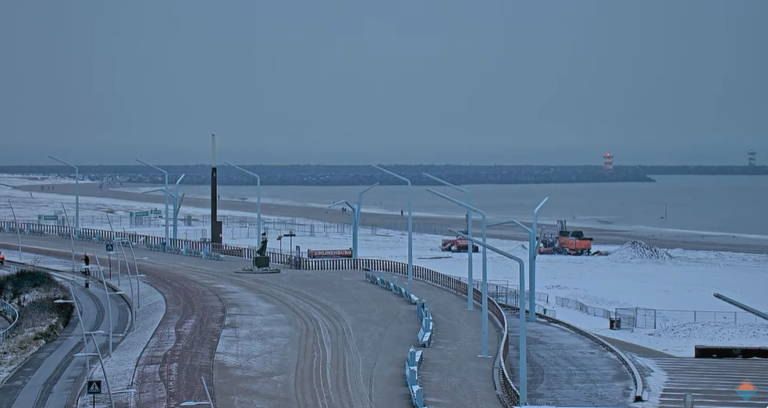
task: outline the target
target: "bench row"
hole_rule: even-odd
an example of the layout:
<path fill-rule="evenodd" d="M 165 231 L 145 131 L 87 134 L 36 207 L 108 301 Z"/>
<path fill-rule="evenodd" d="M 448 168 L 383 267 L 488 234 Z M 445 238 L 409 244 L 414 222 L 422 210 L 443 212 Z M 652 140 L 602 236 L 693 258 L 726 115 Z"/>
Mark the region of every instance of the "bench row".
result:
<path fill-rule="evenodd" d="M 418 336 L 419 345 L 429 347 L 431 344 L 433 328 L 434 328 L 432 316 L 426 301 L 410 293 L 407 282 L 402 286 L 398 285 L 397 277 L 393 278 L 392 282 L 386 280 L 382 271 L 378 276 L 371 272 L 365 272 L 366 280 L 383 288 L 393 292 L 407 300 L 416 306 L 417 317 L 422 319 Z M 423 350 L 416 350 L 412 345 L 408 353 L 405 366 L 405 372 L 406 382 L 414 408 L 427 408 L 424 404 L 423 388 L 419 385 L 418 372 L 422 359 Z"/>

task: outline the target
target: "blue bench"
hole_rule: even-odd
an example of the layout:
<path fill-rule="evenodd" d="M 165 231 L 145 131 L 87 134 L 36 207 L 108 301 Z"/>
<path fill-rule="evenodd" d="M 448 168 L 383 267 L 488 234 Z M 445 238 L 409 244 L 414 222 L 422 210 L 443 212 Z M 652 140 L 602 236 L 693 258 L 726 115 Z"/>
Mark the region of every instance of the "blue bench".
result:
<path fill-rule="evenodd" d="M 424 404 L 423 390 L 418 383 L 418 369 L 422 360 L 422 351 L 415 350 L 413 346 L 410 347 L 406 362 L 405 369 L 406 380 L 414 407 L 419 408 L 427 408 Z"/>

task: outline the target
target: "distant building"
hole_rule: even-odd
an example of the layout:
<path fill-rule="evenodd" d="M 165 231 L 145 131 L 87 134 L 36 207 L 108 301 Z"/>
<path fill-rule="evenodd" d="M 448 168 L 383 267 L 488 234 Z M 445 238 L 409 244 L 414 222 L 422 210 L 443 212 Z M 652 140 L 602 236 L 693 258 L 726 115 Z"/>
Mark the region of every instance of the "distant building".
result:
<path fill-rule="evenodd" d="M 604 170 L 608 171 L 613 170 L 613 162 L 614 156 L 609 152 L 602 156 L 604 160 Z"/>
<path fill-rule="evenodd" d="M 751 149 L 748 153 L 748 166 L 755 166 L 756 164 L 756 156 L 757 152 L 753 149 Z"/>

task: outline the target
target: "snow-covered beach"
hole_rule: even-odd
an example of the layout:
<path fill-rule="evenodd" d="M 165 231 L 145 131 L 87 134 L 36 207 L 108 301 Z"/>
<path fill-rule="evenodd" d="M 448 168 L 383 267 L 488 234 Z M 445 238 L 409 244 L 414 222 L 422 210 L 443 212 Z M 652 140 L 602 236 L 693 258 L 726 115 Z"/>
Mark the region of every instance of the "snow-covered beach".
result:
<path fill-rule="evenodd" d="M 763 345 L 768 337 L 768 325 L 763 321 L 715 298 L 712 293 L 718 292 L 762 310 L 768 309 L 762 290 L 768 283 L 768 255 L 712 251 L 693 251 L 674 248 L 657 248 L 636 242 L 624 246 L 603 244 L 594 248 L 610 255 L 583 257 L 540 255 L 537 264 L 537 291 L 547 293 L 550 301 L 542 305 L 555 311 L 558 318 L 599 334 L 639 344 L 675 355 L 691 356 L 695 344 L 726 345 Z M 441 239 L 449 236 L 413 234 L 413 263 L 462 278 L 467 276 L 467 254 L 442 253 L 438 247 Z M 407 262 L 407 234 L 401 231 L 378 229 L 362 229 L 359 238 L 360 256 Z M 615 312 L 617 308 L 642 308 L 652 310 L 656 313 L 653 326 L 628 330 L 609 330 L 607 318 L 589 315 L 557 303 L 556 298 L 573 300 L 588 306 Z M 69 212 L 73 212 L 74 196 L 32 193 L 0 186 L 2 195 L 15 203 L 16 217 L 30 219 L 45 211 L 52 211 L 63 203 Z M 104 221 L 106 212 L 127 220 L 127 212 L 148 209 L 148 203 L 91 197 L 80 197 L 80 217 Z M 351 247 L 351 229 L 345 228 L 330 229 L 326 228 L 299 234 L 290 241 L 303 249 L 342 249 Z M 505 258 L 488 252 L 488 279 L 494 283 L 516 285 L 518 268 Z M 270 249 L 280 250 L 275 237 L 298 224 L 307 225 L 317 221 L 264 215 L 270 238 Z M 258 245 L 255 226 L 245 223 L 237 226 L 224 226 L 225 243 L 243 246 Z M 520 242 L 491 238 L 488 243 L 527 259 L 527 249 Z M 179 227 L 179 236 L 194 239 L 210 236 L 206 226 Z M 155 219 L 150 226 L 132 228 L 124 223 L 118 227 L 163 236 L 163 220 Z M 205 216 L 208 209 L 184 206 L 180 215 Z M 222 211 L 218 214 L 234 217 L 255 217 L 253 212 Z M 481 253 L 474 255 L 474 278 L 481 277 Z M 0 208 L 0 219 L 10 219 L 8 208 Z M 109 229 L 109 225 L 88 225 L 93 228 Z M 281 246 L 287 252 L 290 244 L 286 239 Z"/>

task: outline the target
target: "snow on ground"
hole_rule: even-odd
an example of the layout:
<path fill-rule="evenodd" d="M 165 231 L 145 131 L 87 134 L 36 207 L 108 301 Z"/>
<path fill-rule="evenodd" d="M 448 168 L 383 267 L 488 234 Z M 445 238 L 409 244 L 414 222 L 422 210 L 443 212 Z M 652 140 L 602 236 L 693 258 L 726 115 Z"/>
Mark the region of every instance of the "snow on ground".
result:
<path fill-rule="evenodd" d="M 110 385 L 115 392 L 133 388 L 134 370 L 141 354 L 155 331 L 165 313 L 166 307 L 165 300 L 161 294 L 150 285 L 140 281 L 141 307 L 136 310 L 136 319 L 133 330 L 120 344 L 114 351 L 112 358 L 105 358 L 104 368 L 108 375 Z M 122 393 L 113 395 L 116 403 L 124 403 L 134 404 L 131 400 L 134 394 Z M 118 286 L 117 278 L 107 281 L 118 287 L 129 296 L 131 292 L 128 279 L 121 279 L 122 286 Z M 92 370 L 92 380 L 104 380 L 100 365 L 96 365 Z M 90 408 L 91 399 L 84 395 L 80 400 L 79 407 L 84 408 Z M 135 281 L 131 282 L 135 285 Z"/>
<path fill-rule="evenodd" d="M 641 241 L 634 240 L 626 243 L 610 253 L 611 258 L 617 260 L 634 260 L 638 259 L 642 260 L 655 259 L 672 259 L 671 255 L 667 252 L 658 248 L 649 245 Z"/>
<path fill-rule="evenodd" d="M 14 250 L 2 249 L 2 252 L 8 261 L 22 262 L 29 265 L 35 265 L 41 267 L 49 268 L 64 271 L 72 271 L 73 267 L 73 264 L 71 260 L 67 260 L 24 252 L 20 256 L 18 250 Z M 75 257 L 75 267 L 79 270 L 82 266 L 82 255 Z"/>
<path fill-rule="evenodd" d="M 33 175 L 22 175 L 0 174 L 0 185 L 13 186 L 39 185 L 50 184 L 70 184 L 75 182 L 74 176 L 69 178 L 53 176 Z M 89 183 L 92 181 L 84 180 L 80 180 L 80 183 Z"/>
<path fill-rule="evenodd" d="M 124 390 L 132 387 L 134 369 L 144 348 L 149 341 L 163 316 L 166 308 L 165 300 L 161 294 L 149 284 L 139 281 L 141 297 L 141 307 L 136 312 L 136 320 L 133 330 L 128 334 L 114 351 L 111 358 L 105 355 L 105 369 L 109 377 L 110 384 L 115 391 Z M 24 262 L 62 271 L 71 271 L 72 262 L 55 258 L 24 253 L 23 258 Z M 130 298 L 137 289 L 135 279 L 128 279 L 124 275 L 120 281 L 120 285 L 116 276 L 106 281 L 119 288 Z M 103 374 L 100 366 L 97 364 L 92 367 L 94 380 L 103 380 Z M 18 261 L 19 257 L 18 251 L 11 251 L 5 250 L 6 258 L 10 260 Z M 115 394 L 115 400 L 128 402 L 132 394 Z M 90 399 L 84 397 L 80 402 L 80 406 L 85 408 L 90 407 Z M 4 372 L 0 369 L 0 382 L 2 382 Z M 96 267 L 92 264 L 91 269 Z"/>
<path fill-rule="evenodd" d="M 653 360 L 635 356 L 637 362 L 647 367 L 650 372 L 645 378 L 647 387 L 645 389 L 648 393 L 648 398 L 645 402 L 637 404 L 638 406 L 647 407 L 657 407 L 660 401 L 659 401 L 664 385 L 668 379 L 666 373 L 660 368 L 656 364 Z"/>
<path fill-rule="evenodd" d="M 558 317 L 589 330 L 679 355 L 692 355 L 695 343 L 717 344 L 766 345 L 765 322 L 741 312 L 712 296 L 715 291 L 762 310 L 768 309 L 762 288 L 768 286 L 768 255 L 685 250 L 670 248 L 661 250 L 639 243 L 632 243 L 622 248 L 618 246 L 597 246 L 593 249 L 613 253 L 607 256 L 575 257 L 543 254 L 537 260 L 537 290 L 550 294 L 549 308 L 555 309 Z M 657 309 L 657 329 L 637 329 L 630 331 L 609 331 L 607 320 L 555 305 L 555 296 L 573 299 L 588 305 L 613 311 L 620 307 L 639 307 Z M 415 264 L 460 277 L 467 276 L 467 254 L 442 253 L 438 247 L 441 239 L 449 236 L 413 234 L 413 258 Z M 361 229 L 359 248 L 361 257 L 386 259 L 407 262 L 407 232 Z M 35 199 L 29 198 L 28 193 L 0 187 L 0 194 L 9 194 L 12 200 L 26 203 L 13 206 L 18 212 L 30 219 L 40 212 L 39 206 L 50 205 L 53 210 L 62 201 L 72 213 L 73 197 L 35 193 Z M 300 234 L 292 239 L 292 245 L 306 249 L 342 249 L 352 247 L 351 234 L 347 228 L 345 233 L 318 229 L 313 237 Z M 81 217 L 94 216 L 102 217 L 105 211 L 127 211 L 147 210 L 150 204 L 124 201 L 81 197 Z M 488 279 L 495 283 L 518 284 L 518 266 L 511 261 L 488 250 Z M 245 246 L 257 246 L 256 228 L 224 226 L 224 243 Z M 488 243 L 527 260 L 527 249 L 518 242 L 488 238 Z M 205 227 L 179 227 L 179 238 L 198 239 L 211 233 Z M 274 223 L 269 225 L 270 250 L 280 251 L 280 243 L 274 239 L 291 225 Z M 158 223 L 152 228 L 125 228 L 162 237 L 165 229 Z M 475 280 L 481 277 L 481 252 L 473 255 Z M 248 212 L 220 211 L 221 216 L 255 216 Z M 192 216 L 208 214 L 208 209 L 185 208 Z M 0 219 L 9 219 L 11 212 L 0 203 Z M 693 311 L 727 311 L 731 313 L 697 313 L 697 323 L 693 322 Z M 283 239 L 282 251 L 289 252 L 291 240 Z M 732 316 L 737 316 L 738 324 L 723 324 L 734 320 Z M 312 220 L 296 220 L 307 223 Z"/>

